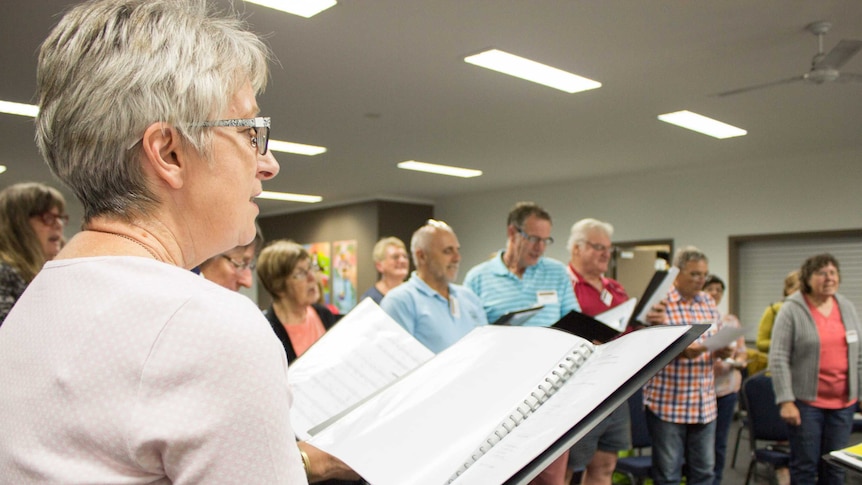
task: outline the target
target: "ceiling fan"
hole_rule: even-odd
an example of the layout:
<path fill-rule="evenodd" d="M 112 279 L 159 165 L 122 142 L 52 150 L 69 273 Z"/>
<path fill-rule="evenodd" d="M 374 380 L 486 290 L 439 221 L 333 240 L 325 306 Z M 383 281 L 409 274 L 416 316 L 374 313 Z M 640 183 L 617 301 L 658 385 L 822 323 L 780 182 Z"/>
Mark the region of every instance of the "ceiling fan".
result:
<path fill-rule="evenodd" d="M 818 37 L 818 53 L 813 57 L 811 69 L 804 74 L 785 79 L 723 92 L 714 95 L 720 97 L 733 95 L 768 87 L 800 81 L 813 84 L 822 84 L 828 82 L 862 82 L 862 74 L 841 72 L 838 70 L 862 49 L 862 40 L 842 40 L 831 50 L 825 54 L 823 50 L 823 38 L 833 25 L 828 21 L 818 21 L 808 25 L 807 30 Z"/>

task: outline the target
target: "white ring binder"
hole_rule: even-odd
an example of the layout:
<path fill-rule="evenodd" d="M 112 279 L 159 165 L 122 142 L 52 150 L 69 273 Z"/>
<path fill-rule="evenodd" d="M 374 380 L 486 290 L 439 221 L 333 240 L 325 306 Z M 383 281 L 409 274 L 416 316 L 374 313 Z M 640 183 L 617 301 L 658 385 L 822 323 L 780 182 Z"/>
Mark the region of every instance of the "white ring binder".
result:
<path fill-rule="evenodd" d="M 573 350 L 552 369 L 544 379 L 545 384 L 539 384 L 536 389 L 530 392 L 523 402 L 527 409 L 522 409 L 521 403 L 497 426 L 471 456 L 471 459 L 464 463 L 448 480 L 446 484 L 451 484 L 474 463 L 486 453 L 498 442 L 540 407 L 546 400 L 570 378 L 595 350 L 595 345 L 588 343 L 584 343 Z M 496 438 L 496 443 L 492 441 Z"/>

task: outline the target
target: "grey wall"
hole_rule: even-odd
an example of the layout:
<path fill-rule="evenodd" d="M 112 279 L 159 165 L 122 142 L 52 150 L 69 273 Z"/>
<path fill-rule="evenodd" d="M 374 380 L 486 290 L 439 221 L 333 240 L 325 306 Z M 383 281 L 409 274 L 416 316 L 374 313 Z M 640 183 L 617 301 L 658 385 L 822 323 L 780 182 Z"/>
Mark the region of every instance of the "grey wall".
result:
<path fill-rule="evenodd" d="M 675 248 L 696 245 L 710 257 L 710 270 L 728 280 L 728 236 L 857 228 L 862 228 L 862 151 L 826 154 L 818 159 L 768 160 L 758 164 L 729 164 L 692 170 L 667 171 L 658 173 L 636 173 L 610 178 L 600 178 L 548 185 L 515 187 L 507 190 L 453 197 L 438 201 L 435 209 L 438 217 L 454 227 L 462 247 L 461 279 L 471 267 L 487 258 L 490 252 L 502 248 L 505 242 L 505 222 L 508 211 L 516 201 L 532 200 L 545 207 L 553 218 L 555 244 L 546 252 L 550 256 L 564 261 L 568 260 L 565 244 L 571 224 L 583 217 L 592 217 L 611 222 L 615 227 L 614 240 L 673 239 Z M 722 311 L 728 310 L 724 300 Z"/>
<path fill-rule="evenodd" d="M 357 298 L 376 281 L 377 276 L 372 257 L 373 246 L 381 237 L 394 236 L 403 240 L 409 249 L 410 235 L 434 214 L 432 205 L 376 200 L 359 203 L 258 218 L 267 241 L 284 238 L 291 239 L 301 244 L 355 239 L 357 243 Z M 259 305 L 266 308 L 270 303 L 269 295 L 262 288 L 258 291 L 257 300 Z"/>

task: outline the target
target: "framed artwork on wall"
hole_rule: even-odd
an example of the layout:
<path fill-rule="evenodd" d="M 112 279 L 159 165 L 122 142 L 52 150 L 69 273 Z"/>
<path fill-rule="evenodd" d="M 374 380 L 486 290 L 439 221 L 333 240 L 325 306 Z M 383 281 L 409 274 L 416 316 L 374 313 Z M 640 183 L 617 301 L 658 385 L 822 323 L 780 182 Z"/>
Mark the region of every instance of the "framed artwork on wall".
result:
<path fill-rule="evenodd" d="M 356 269 L 357 259 L 357 244 L 356 240 L 344 240 L 333 242 L 332 291 L 333 303 L 340 313 L 344 314 L 350 311 L 356 304 L 357 294 L 356 290 L 357 284 L 357 273 Z"/>
<path fill-rule="evenodd" d="M 320 284 L 324 304 L 329 306 L 332 302 L 331 293 L 331 244 L 328 242 L 317 242 L 303 245 L 311 257 L 312 267 L 316 267 L 318 271 L 318 280 Z"/>

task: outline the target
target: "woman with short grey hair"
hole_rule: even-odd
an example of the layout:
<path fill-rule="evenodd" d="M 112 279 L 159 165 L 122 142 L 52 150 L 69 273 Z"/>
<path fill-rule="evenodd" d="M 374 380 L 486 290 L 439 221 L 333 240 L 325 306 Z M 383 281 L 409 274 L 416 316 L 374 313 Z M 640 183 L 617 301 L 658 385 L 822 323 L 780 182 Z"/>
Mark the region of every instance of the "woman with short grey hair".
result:
<path fill-rule="evenodd" d="M 37 71 L 38 89 L 37 145 L 55 175 L 74 192 L 85 210 L 82 230 L 40 271 L 5 322 L 0 337 L 0 469 L 6 483 L 248 483 L 291 484 L 333 476 L 356 477 L 335 458 L 311 447 L 298 448 L 289 419 L 290 394 L 284 351 L 253 301 L 188 271 L 210 257 L 253 240 L 261 183 L 277 175 L 280 167 L 267 148 L 270 120 L 260 116 L 256 98 L 267 80 L 267 48 L 235 17 L 212 14 L 203 0 L 96 0 L 76 5 L 62 18 L 41 47 Z"/>

